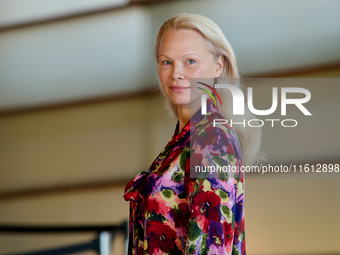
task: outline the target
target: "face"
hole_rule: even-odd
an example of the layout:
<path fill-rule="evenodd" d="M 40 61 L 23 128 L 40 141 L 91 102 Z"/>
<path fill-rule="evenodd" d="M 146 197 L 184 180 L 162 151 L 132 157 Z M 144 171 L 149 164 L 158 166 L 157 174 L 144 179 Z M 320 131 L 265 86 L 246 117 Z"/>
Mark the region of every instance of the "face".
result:
<path fill-rule="evenodd" d="M 186 29 L 180 30 L 170 30 L 165 33 L 164 34 L 161 40 L 159 53 L 158 68 L 159 77 L 164 89 L 165 93 L 171 102 L 176 105 L 189 105 L 190 101 L 190 78 L 212 78 L 218 76 L 222 73 L 223 62 L 221 57 L 216 58 L 208 49 L 204 38 L 197 31 Z"/>

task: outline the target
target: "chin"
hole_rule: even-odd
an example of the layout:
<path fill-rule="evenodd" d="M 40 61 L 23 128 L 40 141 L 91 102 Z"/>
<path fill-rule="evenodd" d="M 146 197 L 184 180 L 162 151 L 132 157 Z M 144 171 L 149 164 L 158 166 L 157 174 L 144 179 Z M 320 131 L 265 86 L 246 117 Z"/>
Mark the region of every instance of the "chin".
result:
<path fill-rule="evenodd" d="M 171 102 L 172 103 L 176 105 L 183 105 L 190 104 L 190 97 L 168 97 L 168 98 Z"/>
<path fill-rule="evenodd" d="M 189 106 L 190 105 L 190 101 L 184 101 L 186 102 L 180 101 L 171 101 L 174 105 L 179 106 L 183 106 L 188 105 Z"/>

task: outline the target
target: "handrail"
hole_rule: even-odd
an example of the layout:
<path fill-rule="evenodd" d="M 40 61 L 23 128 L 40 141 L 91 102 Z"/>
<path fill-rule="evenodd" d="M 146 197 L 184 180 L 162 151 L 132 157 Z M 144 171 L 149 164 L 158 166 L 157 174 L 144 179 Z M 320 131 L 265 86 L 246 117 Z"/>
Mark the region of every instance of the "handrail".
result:
<path fill-rule="evenodd" d="M 28 225 L 6 224 L 0 224 L 0 232 L 13 233 L 51 233 L 55 234 L 59 233 L 80 232 L 94 232 L 99 233 L 95 239 L 88 242 L 74 245 L 56 248 L 40 251 L 21 253 L 9 254 L 12 255 L 56 255 L 69 254 L 89 250 L 93 250 L 97 251 L 101 255 L 111 255 L 111 247 L 112 241 L 116 234 L 123 233 L 125 237 L 125 247 L 127 243 L 128 229 L 128 223 L 127 221 L 117 225 L 70 225 L 66 226 L 48 225 L 41 226 Z"/>
<path fill-rule="evenodd" d="M 26 233 L 28 232 L 33 233 L 33 232 L 37 233 L 42 232 L 40 233 L 53 232 L 57 233 L 62 232 L 93 232 L 112 231 L 116 231 L 120 232 L 121 231 L 125 231 L 126 223 L 127 222 L 124 222 L 119 225 L 103 225 L 99 226 L 93 225 L 72 225 L 67 226 L 57 225 L 46 225 L 42 226 L 32 225 L 27 225 L 5 224 L 0 224 L 0 232 L 17 232 Z"/>

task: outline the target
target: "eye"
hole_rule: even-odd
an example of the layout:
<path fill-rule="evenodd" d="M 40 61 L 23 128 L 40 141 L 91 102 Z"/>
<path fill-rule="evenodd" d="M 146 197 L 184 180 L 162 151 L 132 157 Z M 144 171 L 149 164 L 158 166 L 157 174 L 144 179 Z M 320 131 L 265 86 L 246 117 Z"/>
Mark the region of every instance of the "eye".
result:
<path fill-rule="evenodd" d="M 196 62 L 192 59 L 190 59 L 186 62 L 188 62 L 188 64 L 194 64 Z"/>
<path fill-rule="evenodd" d="M 170 65 L 172 63 L 170 61 L 166 60 L 162 61 L 162 64 L 165 65 Z"/>

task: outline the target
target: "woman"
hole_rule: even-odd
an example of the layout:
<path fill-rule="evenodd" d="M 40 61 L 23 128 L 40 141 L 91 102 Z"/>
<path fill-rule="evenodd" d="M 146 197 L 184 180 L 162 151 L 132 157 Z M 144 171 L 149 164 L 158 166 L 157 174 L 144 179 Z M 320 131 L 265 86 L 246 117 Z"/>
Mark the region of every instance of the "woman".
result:
<path fill-rule="evenodd" d="M 161 87 L 172 112 L 178 120 L 175 132 L 172 138 L 147 171 L 143 171 L 127 184 L 124 197 L 130 204 L 130 219 L 129 254 L 245 254 L 244 213 L 244 183 L 243 174 L 239 171 L 232 179 L 215 172 L 204 176 L 189 176 L 194 166 L 209 166 L 216 165 L 232 166 L 239 170 L 242 165 L 251 163 L 257 157 L 260 141 L 260 130 L 239 125 L 238 130 L 226 124 L 213 128 L 212 119 L 224 119 L 236 118 L 231 115 L 230 100 L 225 101 L 229 95 L 225 90 L 218 91 L 224 105 L 217 107 L 208 99 L 207 115 L 202 115 L 198 108 L 190 109 L 190 103 L 197 102 L 201 95 L 195 90 L 190 98 L 190 90 L 196 89 L 190 82 L 190 78 L 205 78 L 214 77 L 216 84 L 224 78 L 239 78 L 235 57 L 230 45 L 218 26 L 209 19 L 203 16 L 183 13 L 175 16 L 164 23 L 157 34 L 155 51 Z M 251 118 L 250 114 L 241 118 Z M 210 84 L 202 84 L 207 88 Z"/>

